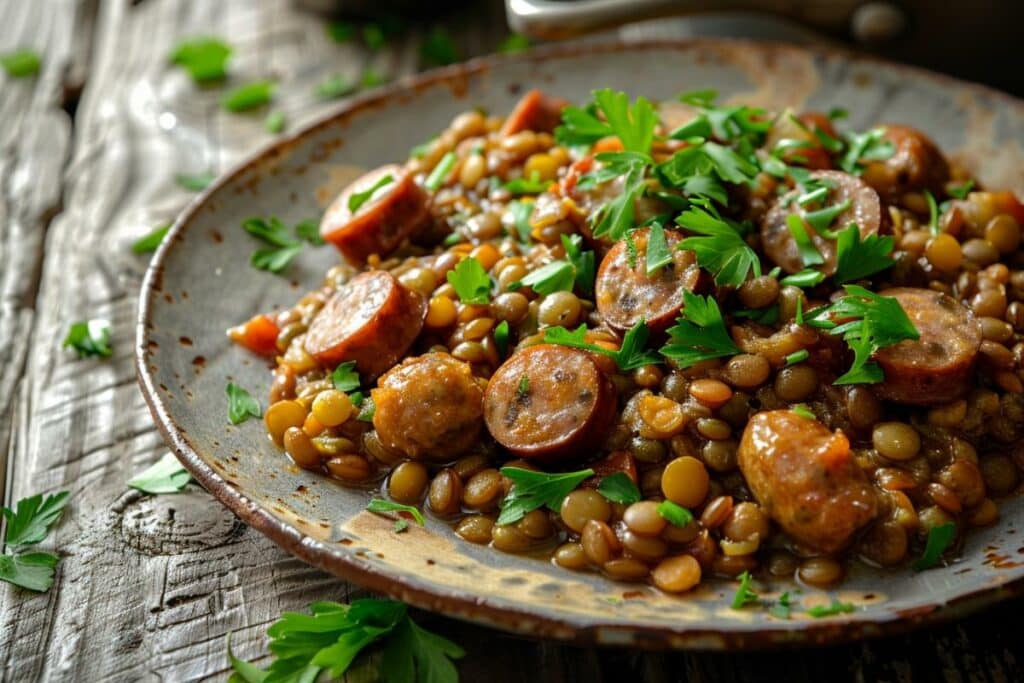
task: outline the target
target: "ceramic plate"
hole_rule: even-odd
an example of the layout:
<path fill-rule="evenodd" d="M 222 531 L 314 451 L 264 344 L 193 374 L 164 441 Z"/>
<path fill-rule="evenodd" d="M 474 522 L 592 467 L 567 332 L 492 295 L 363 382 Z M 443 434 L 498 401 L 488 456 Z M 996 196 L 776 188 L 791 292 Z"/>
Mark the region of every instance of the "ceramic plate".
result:
<path fill-rule="evenodd" d="M 264 401 L 270 378 L 266 364 L 228 342 L 224 329 L 258 312 L 292 305 L 339 258 L 332 248 L 307 249 L 282 277 L 250 268 L 247 259 L 255 244 L 239 226 L 244 217 L 277 215 L 290 224 L 315 215 L 358 167 L 369 168 L 405 158 L 410 148 L 442 130 L 455 114 L 475 106 L 506 113 L 526 88 L 539 87 L 579 103 L 595 88 L 610 87 L 665 100 L 684 90 L 714 87 L 725 97 L 774 108 L 849 109 L 851 126 L 862 128 L 880 122 L 906 122 L 922 129 L 989 186 L 1024 190 L 1024 104 L 1007 96 L 925 72 L 836 53 L 737 41 L 562 46 L 508 58 L 488 58 L 412 78 L 353 104 L 258 153 L 213 184 L 181 216 L 150 267 L 142 293 L 137 342 L 137 363 L 144 393 L 168 442 L 199 482 L 243 520 L 298 557 L 329 572 L 417 606 L 527 634 L 640 647 L 744 648 L 791 642 L 828 642 L 892 632 L 952 617 L 1019 591 L 1024 583 L 1024 536 L 1016 532 L 1024 518 L 1024 500 L 1003 500 L 1000 524 L 969 534 L 962 558 L 948 567 L 915 574 L 908 569 L 882 573 L 859 565 L 837 591 L 804 593 L 803 607 L 835 597 L 858 604 L 856 613 L 823 620 L 796 614 L 789 621 L 772 618 L 765 609 L 730 610 L 735 582 L 711 581 L 685 597 L 670 597 L 643 585 L 616 584 L 596 574 L 568 572 L 537 559 L 506 554 L 464 542 L 438 519 L 396 535 L 389 520 L 363 511 L 370 494 L 291 467 L 265 436 L 259 419 L 234 427 L 227 425 L 224 384 L 234 380 Z M 782 583 L 771 587 L 773 593 L 793 587 Z"/>

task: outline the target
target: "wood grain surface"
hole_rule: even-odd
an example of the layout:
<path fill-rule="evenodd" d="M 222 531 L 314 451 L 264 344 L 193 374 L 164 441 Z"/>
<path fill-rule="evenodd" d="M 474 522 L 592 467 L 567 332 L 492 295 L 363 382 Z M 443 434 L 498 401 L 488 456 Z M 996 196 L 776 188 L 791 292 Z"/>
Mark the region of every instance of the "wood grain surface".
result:
<path fill-rule="evenodd" d="M 46 545 L 62 555 L 54 588 L 41 596 L 0 584 L 0 679 L 16 681 L 224 680 L 228 672 L 224 637 L 233 631 L 235 654 L 250 659 L 265 656 L 265 629 L 283 610 L 299 610 L 315 599 L 350 600 L 359 590 L 294 559 L 236 519 L 195 484 L 182 494 L 152 497 L 125 488 L 126 481 L 165 452 L 135 381 L 131 355 L 137 294 L 147 257 L 131 254 L 130 242 L 174 216 L 192 197 L 172 180 L 176 172 L 219 171 L 268 138 L 260 116 L 227 114 L 217 105 L 222 89 L 199 90 L 166 60 L 171 47 L 184 36 L 221 34 L 236 46 L 231 82 L 272 76 L 282 83 L 277 100 L 291 127 L 336 105 L 314 96 L 314 85 L 332 72 L 355 78 L 367 66 L 392 78 L 419 69 L 420 26 L 372 55 L 356 42 L 339 46 L 325 35 L 323 19 L 299 12 L 286 0 L 0 0 L 0 51 L 31 46 L 43 55 L 44 67 L 36 78 L 0 81 L 0 460 L 5 504 L 38 492 L 72 491 L 70 511 Z M 588 649 L 537 641 L 421 613 L 422 622 L 461 643 L 469 653 L 460 666 L 465 681 L 832 681 L 1024 681 L 1024 640 L 1014 602 L 955 625 L 894 639 L 819 650 L 742 654 L 654 653 Z M 473 3 L 446 22 L 465 56 L 493 51 L 505 32 L 501 2 Z M 112 321 L 114 356 L 108 360 L 78 360 L 60 344 L 70 322 L 100 316 Z"/>

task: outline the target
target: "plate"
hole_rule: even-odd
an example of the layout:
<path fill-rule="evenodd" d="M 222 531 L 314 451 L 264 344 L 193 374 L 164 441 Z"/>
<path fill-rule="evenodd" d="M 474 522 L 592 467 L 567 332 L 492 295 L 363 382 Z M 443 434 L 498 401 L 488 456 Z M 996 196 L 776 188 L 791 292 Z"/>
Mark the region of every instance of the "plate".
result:
<path fill-rule="evenodd" d="M 506 113 L 525 89 L 536 86 L 574 101 L 585 101 L 593 88 L 610 87 L 665 100 L 684 90 L 715 87 L 723 96 L 774 108 L 849 109 L 851 126 L 862 128 L 880 122 L 905 122 L 922 129 L 989 186 L 1024 191 L 1024 104 L 1000 93 L 925 72 L 844 54 L 745 41 L 711 41 L 566 45 L 509 57 L 486 58 L 408 79 L 350 105 L 258 153 L 217 180 L 179 218 L 149 268 L 142 291 L 137 334 L 137 364 L 143 392 L 169 445 L 201 484 L 244 521 L 308 563 L 369 588 L 426 609 L 532 635 L 647 648 L 753 648 L 788 643 L 824 643 L 892 633 L 957 616 L 1024 589 L 1024 537 L 1016 532 L 1024 518 L 1024 499 L 1003 500 L 1001 522 L 968 535 L 962 558 L 947 567 L 914 574 L 909 569 L 881 572 L 858 565 L 843 585 L 830 593 L 807 591 L 800 597 L 803 607 L 835 597 L 858 604 L 856 613 L 818 620 L 798 613 L 790 620 L 775 619 L 765 610 L 730 610 L 735 581 L 711 581 L 690 594 L 675 598 L 643 585 L 618 584 L 595 574 L 569 572 L 537 559 L 502 553 L 462 541 L 441 520 L 395 535 L 390 520 L 364 511 L 369 494 L 289 466 L 255 419 L 235 427 L 227 425 L 225 383 L 234 381 L 264 401 L 271 376 L 264 362 L 229 343 L 224 329 L 260 311 L 289 306 L 317 283 L 338 257 L 332 248 L 307 249 L 281 277 L 248 266 L 253 241 L 239 226 L 245 217 L 277 215 L 289 224 L 315 215 L 355 170 L 405 158 L 410 148 L 442 130 L 455 114 L 475 106 Z M 776 592 L 794 587 L 781 583 L 770 588 Z"/>

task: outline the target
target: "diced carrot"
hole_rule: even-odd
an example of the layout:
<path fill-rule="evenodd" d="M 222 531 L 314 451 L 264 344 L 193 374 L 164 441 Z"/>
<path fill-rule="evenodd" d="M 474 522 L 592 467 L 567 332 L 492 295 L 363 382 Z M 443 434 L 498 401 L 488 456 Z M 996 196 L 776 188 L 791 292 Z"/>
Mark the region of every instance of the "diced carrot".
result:
<path fill-rule="evenodd" d="M 264 314 L 258 314 L 242 325 L 230 329 L 228 333 L 230 338 L 235 342 L 251 351 L 260 355 L 270 356 L 277 352 L 276 342 L 279 332 L 279 328 L 272 318 Z"/>
<path fill-rule="evenodd" d="M 623 144 L 617 136 L 607 136 L 597 141 L 593 147 L 593 153 L 597 154 L 605 152 L 617 152 L 625 150 Z"/>
<path fill-rule="evenodd" d="M 500 131 L 501 136 L 509 136 L 524 130 L 530 130 L 538 132 L 551 132 L 558 124 L 561 117 L 561 111 L 569 103 L 561 98 L 549 97 L 538 90 L 531 90 L 524 95 L 505 121 Z"/>

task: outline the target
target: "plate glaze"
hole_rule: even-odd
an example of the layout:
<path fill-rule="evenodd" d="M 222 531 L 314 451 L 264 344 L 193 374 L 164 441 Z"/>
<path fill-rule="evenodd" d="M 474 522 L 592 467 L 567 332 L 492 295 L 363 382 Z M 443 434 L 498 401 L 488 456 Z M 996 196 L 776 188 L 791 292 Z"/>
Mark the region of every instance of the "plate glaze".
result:
<path fill-rule="evenodd" d="M 258 312 L 292 305 L 339 258 L 333 248 L 307 249 L 281 277 L 250 268 L 247 258 L 256 245 L 239 226 L 244 217 L 277 215 L 289 224 L 314 215 L 358 166 L 368 168 L 405 158 L 409 149 L 445 127 L 455 114 L 476 106 L 506 113 L 523 90 L 534 86 L 582 102 L 593 88 L 611 87 L 665 101 L 684 90 L 715 86 L 725 100 L 736 99 L 773 108 L 849 109 L 851 126 L 861 128 L 880 122 L 904 122 L 922 129 L 988 186 L 1024 191 L 1024 104 L 1003 94 L 922 71 L 839 53 L 744 41 L 715 41 L 560 46 L 510 57 L 482 59 L 408 79 L 354 103 L 259 152 L 213 183 L 179 218 L 149 268 L 141 296 L 136 355 L 142 389 L 167 442 L 200 483 L 242 519 L 306 562 L 379 592 L 434 611 L 532 635 L 650 648 L 755 648 L 787 643 L 823 643 L 891 633 L 946 619 L 1020 592 L 1024 586 L 1024 498 L 1001 500 L 1001 522 L 969 534 L 960 561 L 916 575 L 908 569 L 881 572 L 857 564 L 844 585 L 831 592 L 809 590 L 799 596 L 801 608 L 828 603 L 832 596 L 858 604 L 854 614 L 817 620 L 795 612 L 791 620 L 774 619 L 765 609 L 730 610 L 735 582 L 711 580 L 692 593 L 674 598 L 641 584 L 616 583 L 592 573 L 573 573 L 534 558 L 506 554 L 463 541 L 438 519 L 396 535 L 389 519 L 364 512 L 370 492 L 348 488 L 292 466 L 268 440 L 259 419 L 234 427 L 227 424 L 224 385 L 233 380 L 264 401 L 271 376 L 265 363 L 228 342 L 224 330 Z M 768 598 L 795 587 L 782 581 L 760 590 Z"/>

